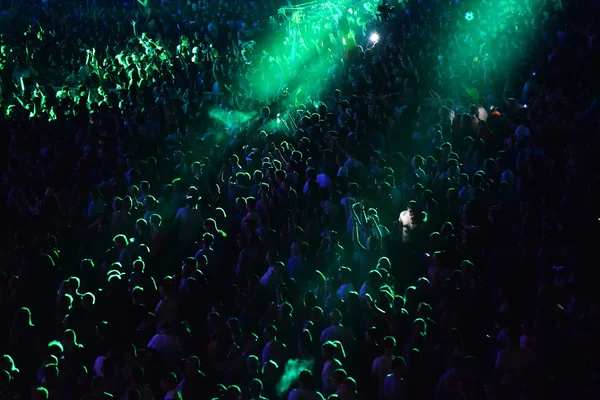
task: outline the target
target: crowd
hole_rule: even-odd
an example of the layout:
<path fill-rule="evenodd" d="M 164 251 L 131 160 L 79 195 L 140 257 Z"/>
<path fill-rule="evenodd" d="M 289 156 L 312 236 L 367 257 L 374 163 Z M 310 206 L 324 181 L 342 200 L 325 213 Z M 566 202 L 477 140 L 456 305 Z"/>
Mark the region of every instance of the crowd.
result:
<path fill-rule="evenodd" d="M 317 24 L 297 30 L 282 52 L 271 40 L 284 37 L 288 25 L 274 18 L 282 5 L 274 1 L 81 1 L 0 1 L 0 127 L 4 164 L 1 187 L 3 228 L 0 243 L 0 399 L 64 400 L 77 399 L 375 400 L 410 399 L 471 400 L 599 398 L 599 352 L 595 340 L 600 328 L 594 269 L 600 175 L 594 157 L 599 138 L 596 57 L 597 4 L 583 0 L 509 2 L 418 0 L 399 3 L 389 16 L 361 16 L 364 29 L 348 44 L 348 12 L 331 22 L 330 42 L 312 53 L 296 45 L 302 31 L 306 39 Z M 377 27 L 381 40 L 357 47 L 369 33 L 365 26 Z"/>

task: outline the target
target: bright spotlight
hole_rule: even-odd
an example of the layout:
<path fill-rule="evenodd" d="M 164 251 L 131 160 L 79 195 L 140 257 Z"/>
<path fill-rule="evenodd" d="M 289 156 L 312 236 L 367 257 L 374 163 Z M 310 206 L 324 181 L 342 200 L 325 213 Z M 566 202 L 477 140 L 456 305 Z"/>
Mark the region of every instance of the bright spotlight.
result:
<path fill-rule="evenodd" d="M 378 34 L 375 32 L 371 34 L 369 39 L 372 43 L 376 43 L 378 42 L 380 38 Z"/>

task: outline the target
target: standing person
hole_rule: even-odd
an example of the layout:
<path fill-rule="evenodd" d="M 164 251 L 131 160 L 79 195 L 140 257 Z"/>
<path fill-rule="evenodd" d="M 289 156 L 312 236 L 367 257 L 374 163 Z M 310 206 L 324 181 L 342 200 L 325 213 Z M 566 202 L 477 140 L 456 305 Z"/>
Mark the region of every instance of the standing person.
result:
<path fill-rule="evenodd" d="M 27 307 L 22 307 L 17 312 L 10 331 L 10 336 L 8 349 L 10 353 L 14 358 L 14 363 L 9 355 L 4 357 L 6 361 L 12 361 L 7 363 L 11 368 L 7 368 L 15 373 L 19 367 L 24 374 L 31 373 L 35 368 L 35 356 L 38 349 L 40 338 L 35 325 L 33 324 L 31 311 Z"/>
<path fill-rule="evenodd" d="M 115 251 L 115 255 L 117 256 L 115 261 L 119 262 L 123 270 L 123 271 L 130 272 L 132 265 L 132 261 L 133 261 L 131 252 L 128 248 L 128 240 L 125 235 L 119 234 L 121 235 L 116 235 L 113 239 L 113 243 Z"/>
<path fill-rule="evenodd" d="M 405 360 L 401 357 L 395 357 L 392 362 L 392 372 L 385 377 L 383 385 L 383 396 L 384 400 L 399 400 L 407 398 L 406 384 L 404 378 L 407 367 Z"/>
<path fill-rule="evenodd" d="M 315 389 L 314 380 L 313 376 L 309 370 L 303 370 L 299 375 L 298 379 L 299 383 L 299 387 L 291 391 L 288 396 L 287 400 L 326 400 L 321 393 Z"/>
<path fill-rule="evenodd" d="M 89 190 L 89 201 L 87 213 L 88 220 L 91 222 L 102 215 L 105 211 L 106 204 L 101 192 L 97 187 L 95 187 Z"/>
<path fill-rule="evenodd" d="M 350 350 L 354 347 L 355 337 L 353 330 L 349 327 L 342 324 L 343 315 L 338 309 L 334 309 L 329 316 L 332 325 L 324 329 L 321 334 L 320 339 L 321 343 L 330 342 L 334 342 L 338 341 L 341 342 L 345 350 Z"/>
<path fill-rule="evenodd" d="M 177 390 L 177 377 L 175 373 L 167 373 L 162 376 L 160 384 L 161 389 L 165 392 L 164 400 L 183 400 L 181 393 Z"/>
<path fill-rule="evenodd" d="M 266 342 L 262 352 L 262 357 L 261 361 L 263 366 L 269 361 L 275 361 L 279 365 L 284 365 L 287 360 L 287 348 L 285 344 L 278 339 L 277 335 L 278 329 L 272 325 L 265 328 L 263 333 L 265 341 Z"/>
<path fill-rule="evenodd" d="M 401 212 L 398 221 L 398 226 L 402 234 L 401 238 L 403 243 L 415 242 L 420 238 L 418 234 L 424 231 L 427 220 L 427 213 L 421 210 L 421 208 L 416 201 L 410 201 L 407 209 Z"/>
<path fill-rule="evenodd" d="M 205 230 L 209 233 L 213 235 L 213 241 L 212 246 L 218 255 L 222 255 L 226 253 L 227 239 L 227 234 L 219 228 L 214 218 L 209 218 L 204 221 L 203 226 Z"/>
<path fill-rule="evenodd" d="M 336 385 L 334 378 L 334 371 L 343 368 L 340 358 L 344 359 L 345 355 L 341 342 L 335 342 L 327 341 L 322 346 L 321 354 L 324 362 L 321 375 L 322 391 L 327 396 L 334 393 L 339 389 Z"/>
<path fill-rule="evenodd" d="M 152 262 L 150 264 L 152 273 L 162 273 L 158 276 L 164 275 L 164 268 L 168 267 L 169 259 L 169 247 L 171 240 L 171 234 L 165 230 L 162 224 L 162 217 L 158 214 L 152 214 L 150 217 L 150 228 L 152 233 L 151 250 L 151 254 L 150 254 Z"/>
<path fill-rule="evenodd" d="M 250 394 L 250 399 L 248 400 L 268 400 L 267 398 L 262 396 L 263 389 L 263 385 L 261 380 L 256 378 L 251 381 L 250 386 L 249 392 Z"/>
<path fill-rule="evenodd" d="M 378 388 L 378 393 L 380 397 L 384 396 L 384 383 L 387 376 L 392 373 L 392 366 L 396 344 L 396 340 L 391 336 L 387 336 L 384 340 L 384 354 L 373 361 L 372 366 L 372 371 L 373 379 Z"/>
<path fill-rule="evenodd" d="M 198 239 L 202 224 L 202 216 L 200 210 L 197 209 L 197 200 L 191 196 L 186 196 L 186 205 L 178 210 L 175 218 L 174 227 L 175 230 L 178 234 L 180 249 L 187 254 Z"/>

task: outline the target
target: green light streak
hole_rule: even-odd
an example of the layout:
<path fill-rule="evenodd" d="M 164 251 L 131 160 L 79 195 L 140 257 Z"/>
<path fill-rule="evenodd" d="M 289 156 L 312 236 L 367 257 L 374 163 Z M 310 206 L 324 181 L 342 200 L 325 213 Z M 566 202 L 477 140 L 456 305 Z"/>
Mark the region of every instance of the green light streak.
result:
<path fill-rule="evenodd" d="M 269 38 L 264 47 L 266 54 L 277 55 L 273 57 L 263 57 L 260 63 L 259 72 L 249 79 L 249 83 L 255 97 L 266 104 L 271 104 L 277 97 L 282 87 L 286 86 L 291 94 L 284 105 L 303 103 L 310 99 L 316 98 L 321 89 L 328 87 L 327 83 L 335 76 L 337 67 L 346 49 L 356 46 L 355 32 L 340 32 L 337 25 L 341 15 L 353 15 L 349 20 L 350 29 L 365 31 L 365 19 L 375 18 L 378 1 L 368 0 L 357 2 L 350 0 L 342 0 L 332 3 L 315 3 L 301 9 L 281 9 L 278 14 L 287 16 L 287 24 L 278 32 Z M 372 14 L 354 11 L 358 8 L 372 10 Z"/>

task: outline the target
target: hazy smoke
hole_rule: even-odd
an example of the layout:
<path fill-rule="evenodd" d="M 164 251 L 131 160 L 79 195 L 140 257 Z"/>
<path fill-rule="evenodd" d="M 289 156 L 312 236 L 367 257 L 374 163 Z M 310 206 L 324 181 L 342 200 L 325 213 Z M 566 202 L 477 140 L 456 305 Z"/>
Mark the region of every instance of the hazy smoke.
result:
<path fill-rule="evenodd" d="M 306 370 L 312 371 L 314 364 L 314 360 L 304 360 L 292 359 L 287 362 L 285 366 L 283 375 L 280 381 L 277 386 L 277 392 L 278 396 L 283 396 L 297 379 L 301 371 Z"/>
<path fill-rule="evenodd" d="M 241 128 L 244 125 L 251 121 L 257 116 L 257 112 L 250 112 L 246 113 L 238 111 L 227 111 L 217 108 L 215 108 L 209 111 L 209 116 L 223 124 L 226 128 L 231 129 Z"/>

